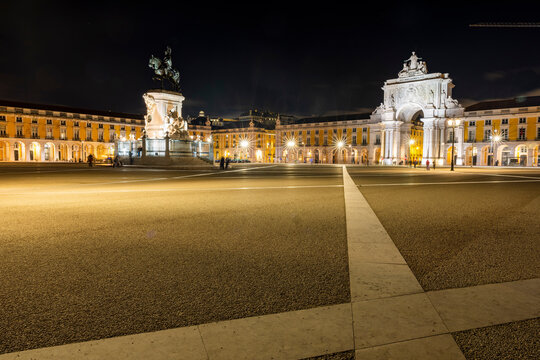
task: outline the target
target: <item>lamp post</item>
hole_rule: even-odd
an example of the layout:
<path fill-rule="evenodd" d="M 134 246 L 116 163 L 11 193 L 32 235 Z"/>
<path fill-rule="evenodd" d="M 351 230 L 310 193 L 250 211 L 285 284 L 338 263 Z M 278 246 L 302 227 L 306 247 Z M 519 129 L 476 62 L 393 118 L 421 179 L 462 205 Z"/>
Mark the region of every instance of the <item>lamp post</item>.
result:
<path fill-rule="evenodd" d="M 454 163 L 455 143 L 455 130 L 458 125 L 459 127 L 460 121 L 459 119 L 449 119 L 448 122 L 449 126 L 452 127 L 453 131 L 452 132 L 452 145 L 451 164 L 451 171 L 454 171 Z"/>
<path fill-rule="evenodd" d="M 294 151 L 294 150 L 296 147 L 296 141 L 294 140 L 289 140 L 286 142 L 286 146 L 288 150 L 288 153 Z M 296 152 L 296 157 L 297 159 L 298 155 Z"/>
<path fill-rule="evenodd" d="M 341 149 L 343 148 L 344 144 L 345 143 L 341 140 L 337 142 L 338 156 L 338 160 L 339 158 L 342 154 L 341 153 Z"/>
<path fill-rule="evenodd" d="M 495 145 L 501 140 L 501 136 L 497 134 L 496 135 L 494 130 L 494 136 L 493 134 L 490 138 L 491 142 L 491 148 L 492 158 L 491 165 L 494 166 L 495 164 L 496 151 L 494 148 Z"/>
<path fill-rule="evenodd" d="M 249 140 L 245 139 L 244 139 L 239 142 L 240 147 L 244 150 L 242 150 L 240 151 L 240 155 L 245 154 L 247 158 L 251 154 L 248 154 Z"/>

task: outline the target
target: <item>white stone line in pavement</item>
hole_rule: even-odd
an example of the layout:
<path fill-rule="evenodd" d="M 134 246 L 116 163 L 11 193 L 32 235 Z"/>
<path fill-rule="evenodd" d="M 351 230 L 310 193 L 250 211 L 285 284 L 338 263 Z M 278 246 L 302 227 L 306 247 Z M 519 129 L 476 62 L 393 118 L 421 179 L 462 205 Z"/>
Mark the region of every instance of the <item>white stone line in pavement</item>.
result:
<path fill-rule="evenodd" d="M 357 350 L 355 354 L 356 360 L 387 360 L 391 359 L 410 360 L 418 360 L 422 359 L 431 360 L 465 360 L 464 356 L 458 348 L 456 348 L 454 338 L 449 334 L 444 334 L 430 337 L 422 338 L 375 347 Z"/>
<path fill-rule="evenodd" d="M 297 359 L 344 351 L 353 349 L 352 320 L 350 303 L 331 306 L 211 323 L 201 325 L 112 338 L 25 351 L 0 355 L 0 360 L 57 360 L 92 360 L 105 359 L 126 360 L 139 359 L 143 360 L 180 359 L 192 360 L 205 359 L 247 359 Z"/>
<path fill-rule="evenodd" d="M 539 178 L 537 177 L 521 175 L 505 174 L 484 173 L 483 173 L 474 173 L 480 175 L 493 176 L 506 177 L 521 178 L 530 179 L 534 179 L 538 180 Z"/>
<path fill-rule="evenodd" d="M 298 359 L 349 350 L 353 349 L 352 320 L 350 303 L 326 307 L 289 312 L 279 314 L 212 323 L 199 326 L 208 354 L 209 359 L 225 360 L 232 359 L 238 360 L 265 359 Z"/>
<path fill-rule="evenodd" d="M 378 299 L 391 296 L 419 293 L 423 292 L 422 288 L 410 270 L 397 248 L 371 208 L 348 173 L 344 165 L 343 170 L 343 178 L 348 246 L 351 295 L 352 301 Z"/>
<path fill-rule="evenodd" d="M 208 358 L 197 326 L 187 327 L 111 338 L 37 349 L 0 355 L 0 360 L 101 360 L 105 359 L 112 360 L 159 360 L 163 359 L 186 360 L 207 360 Z"/>
<path fill-rule="evenodd" d="M 464 359 L 454 340 L 448 336 L 441 346 L 438 335 L 450 332 L 540 317 L 540 279 L 524 280 L 498 284 L 483 285 L 465 288 L 443 290 L 424 293 L 417 281 L 367 202 L 344 167 L 343 171 L 349 253 L 349 267 L 351 286 L 352 311 L 354 324 L 355 349 L 372 348 L 368 351 L 358 351 L 357 355 L 367 358 L 385 358 L 402 351 L 398 358 L 412 359 L 433 358 L 448 359 L 444 355 L 449 352 L 455 355 L 451 359 Z M 422 344 L 427 341 L 434 342 L 428 356 L 419 355 L 417 344 Z M 414 340 L 423 338 L 431 340 Z"/>
<path fill-rule="evenodd" d="M 102 183 L 82 184 L 78 185 L 85 185 L 89 186 L 94 185 L 119 184 L 139 182 L 162 181 L 164 180 L 179 179 L 204 176 L 226 174 L 236 172 L 253 170 L 257 169 L 266 168 L 272 168 L 278 165 L 270 165 L 268 166 L 264 166 L 248 168 L 235 169 L 219 171 L 215 171 L 195 174 L 186 175 L 170 177 L 162 178 L 164 177 L 147 179 L 137 180 L 118 181 Z"/>
<path fill-rule="evenodd" d="M 337 185 L 330 184 L 326 185 L 302 185 L 280 186 L 252 187 L 245 187 L 201 188 L 177 188 L 155 189 L 128 189 L 106 190 L 69 191 L 37 191 L 15 192 L 10 191 L 8 192 L 0 192 L 0 195 L 34 195 L 38 194 L 43 195 L 74 194 L 86 194 L 109 193 L 122 193 L 145 192 L 180 192 L 184 191 L 189 192 L 195 191 L 199 192 L 204 191 L 228 191 L 251 190 L 265 190 L 288 189 L 298 189 L 321 188 L 340 188 L 344 185 Z"/>
<path fill-rule="evenodd" d="M 356 350 L 448 333 L 447 328 L 439 315 L 377 217 L 348 173 L 346 166 L 343 166 L 343 176 L 349 262 L 349 269 L 352 307 L 354 342 Z M 451 353 L 458 354 L 450 359 L 463 359 L 463 355 L 454 340 L 451 338 L 446 340 L 447 346 L 433 347 L 433 358 L 439 358 L 450 349 Z M 409 352 L 404 355 L 413 357 L 412 349 L 402 349 Z"/>
<path fill-rule="evenodd" d="M 535 279 L 523 280 L 506 283 L 482 285 L 466 288 L 451 289 L 428 292 L 427 294 L 447 326 L 450 332 L 465 330 L 540 317 L 540 278 Z"/>
<path fill-rule="evenodd" d="M 409 186 L 432 185 L 452 185 L 475 184 L 486 184 L 509 183 L 519 183 L 540 182 L 540 179 L 537 178 L 536 180 L 528 179 L 530 180 L 497 180 L 475 181 L 467 181 L 445 182 L 435 182 L 413 183 L 390 183 L 368 184 L 361 184 L 357 187 L 373 187 L 396 186 Z"/>

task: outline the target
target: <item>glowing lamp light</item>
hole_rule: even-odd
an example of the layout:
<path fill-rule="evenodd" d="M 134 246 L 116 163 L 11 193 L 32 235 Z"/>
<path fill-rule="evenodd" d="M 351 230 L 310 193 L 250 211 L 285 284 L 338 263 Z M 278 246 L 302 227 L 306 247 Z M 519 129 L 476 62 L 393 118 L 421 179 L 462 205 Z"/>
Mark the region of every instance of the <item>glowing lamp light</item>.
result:
<path fill-rule="evenodd" d="M 410 145 L 413 145 L 415 142 L 416 141 L 412 139 L 409 141 Z"/>
<path fill-rule="evenodd" d="M 494 136 L 493 140 L 497 142 L 501 140 L 501 137 L 499 135 L 495 135 L 497 136 Z"/>
<path fill-rule="evenodd" d="M 291 140 L 287 142 L 287 146 L 289 147 L 293 147 L 295 146 L 295 142 Z"/>
<path fill-rule="evenodd" d="M 249 145 L 249 141 L 247 140 L 243 140 L 240 142 L 240 146 L 243 148 L 247 148 Z"/>
<path fill-rule="evenodd" d="M 337 147 L 340 148 L 342 148 L 344 146 L 344 142 L 342 141 L 338 141 L 337 143 Z"/>

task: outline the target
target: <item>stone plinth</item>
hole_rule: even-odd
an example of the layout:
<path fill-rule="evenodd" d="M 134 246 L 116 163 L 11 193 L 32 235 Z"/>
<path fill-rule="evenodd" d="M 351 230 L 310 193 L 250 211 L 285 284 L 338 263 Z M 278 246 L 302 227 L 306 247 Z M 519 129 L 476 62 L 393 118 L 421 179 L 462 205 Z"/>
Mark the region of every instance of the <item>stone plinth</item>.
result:
<path fill-rule="evenodd" d="M 147 114 L 145 117 L 145 128 L 147 139 L 164 139 L 171 124 L 175 117 L 182 118 L 182 104 L 185 98 L 181 93 L 160 89 L 155 90 L 151 90 L 143 95 L 147 109 Z"/>

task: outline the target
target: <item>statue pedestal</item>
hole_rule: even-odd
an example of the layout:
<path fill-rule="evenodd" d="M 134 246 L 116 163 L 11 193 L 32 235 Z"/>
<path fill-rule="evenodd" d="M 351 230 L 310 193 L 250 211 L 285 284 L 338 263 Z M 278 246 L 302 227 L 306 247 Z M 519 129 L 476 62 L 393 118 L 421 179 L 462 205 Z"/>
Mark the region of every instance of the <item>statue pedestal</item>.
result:
<path fill-rule="evenodd" d="M 147 113 L 145 125 L 146 134 L 148 139 L 164 139 L 168 130 L 168 128 L 172 120 L 168 117 L 171 112 L 176 112 L 181 119 L 182 115 L 182 104 L 185 99 L 183 95 L 177 92 L 159 89 L 156 90 L 151 90 L 143 95 L 147 109 Z"/>

